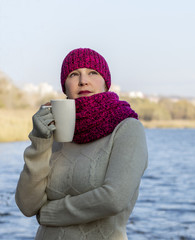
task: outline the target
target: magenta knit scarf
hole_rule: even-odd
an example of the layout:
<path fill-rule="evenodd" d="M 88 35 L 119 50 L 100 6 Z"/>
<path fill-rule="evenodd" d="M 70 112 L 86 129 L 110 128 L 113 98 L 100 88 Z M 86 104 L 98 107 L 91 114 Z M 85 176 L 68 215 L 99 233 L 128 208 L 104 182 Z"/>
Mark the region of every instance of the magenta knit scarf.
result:
<path fill-rule="evenodd" d="M 120 101 L 118 95 L 113 92 L 104 92 L 100 93 L 87 97 L 83 97 L 75 99 L 76 107 L 76 123 L 74 136 L 73 141 L 77 143 L 87 143 L 99 139 L 112 133 L 116 126 L 122 121 L 127 118 L 134 118 L 138 119 L 138 115 L 133 111 L 128 103 L 124 101 Z"/>

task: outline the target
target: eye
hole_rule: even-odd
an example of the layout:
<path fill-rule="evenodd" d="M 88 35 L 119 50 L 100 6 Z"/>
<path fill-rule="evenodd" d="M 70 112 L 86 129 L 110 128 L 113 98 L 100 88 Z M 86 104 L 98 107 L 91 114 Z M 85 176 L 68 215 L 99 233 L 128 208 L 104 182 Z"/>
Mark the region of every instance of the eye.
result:
<path fill-rule="evenodd" d="M 95 74 L 96 75 L 100 74 L 96 71 L 95 70 L 91 71 L 88 73 L 91 75 Z"/>
<path fill-rule="evenodd" d="M 77 72 L 73 72 L 69 74 L 68 77 L 72 78 L 73 77 L 78 75 L 78 73 Z"/>

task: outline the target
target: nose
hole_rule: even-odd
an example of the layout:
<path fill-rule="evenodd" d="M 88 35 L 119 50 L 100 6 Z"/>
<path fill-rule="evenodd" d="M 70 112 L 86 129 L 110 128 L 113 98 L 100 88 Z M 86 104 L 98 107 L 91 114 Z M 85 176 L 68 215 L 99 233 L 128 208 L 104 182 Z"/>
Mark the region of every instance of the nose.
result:
<path fill-rule="evenodd" d="M 88 76 L 85 74 L 81 73 L 80 75 L 79 82 L 80 87 L 81 86 L 88 85 Z"/>

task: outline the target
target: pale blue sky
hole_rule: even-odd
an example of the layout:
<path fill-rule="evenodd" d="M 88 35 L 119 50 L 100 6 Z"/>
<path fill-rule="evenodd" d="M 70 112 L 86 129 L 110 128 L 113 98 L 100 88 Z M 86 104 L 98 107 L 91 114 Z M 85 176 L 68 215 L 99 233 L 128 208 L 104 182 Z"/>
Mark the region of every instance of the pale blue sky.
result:
<path fill-rule="evenodd" d="M 174 95 L 195 97 L 195 0 L 189 0 L 115 0 L 0 0 L 0 69 L 10 76 L 16 85 L 21 86 L 29 82 L 36 84 L 43 82 L 49 82 L 56 90 L 60 90 L 60 70 L 63 59 L 70 50 L 80 47 L 88 47 L 97 51 L 105 57 L 110 67 L 113 83 L 119 85 L 123 91 L 141 91 L 146 94 Z"/>

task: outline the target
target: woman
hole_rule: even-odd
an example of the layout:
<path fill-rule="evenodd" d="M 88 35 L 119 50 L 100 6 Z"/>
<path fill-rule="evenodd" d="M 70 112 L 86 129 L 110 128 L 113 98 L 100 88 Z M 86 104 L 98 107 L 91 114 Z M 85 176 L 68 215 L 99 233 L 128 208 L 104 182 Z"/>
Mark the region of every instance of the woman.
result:
<path fill-rule="evenodd" d="M 73 142 L 69 143 L 53 143 L 53 131 L 56 127 L 51 123 L 54 121 L 51 111 L 41 108 L 33 117 L 33 129 L 29 136 L 32 143 L 24 152 L 25 165 L 19 180 L 16 192 L 16 203 L 25 216 L 37 215 L 40 226 L 36 236 L 36 240 L 52 240 L 56 239 L 75 240 L 81 239 L 94 240 L 123 240 L 127 239 L 126 226 L 129 216 L 132 211 L 138 196 L 138 190 L 141 178 L 147 166 L 147 149 L 143 126 L 137 119 L 138 117 L 127 102 L 120 101 L 115 93 L 108 91 L 111 84 L 111 78 L 108 66 L 104 58 L 94 50 L 80 48 L 70 52 L 63 61 L 61 72 L 61 82 L 63 91 L 69 99 L 75 99 L 76 105 L 76 124 Z"/>

